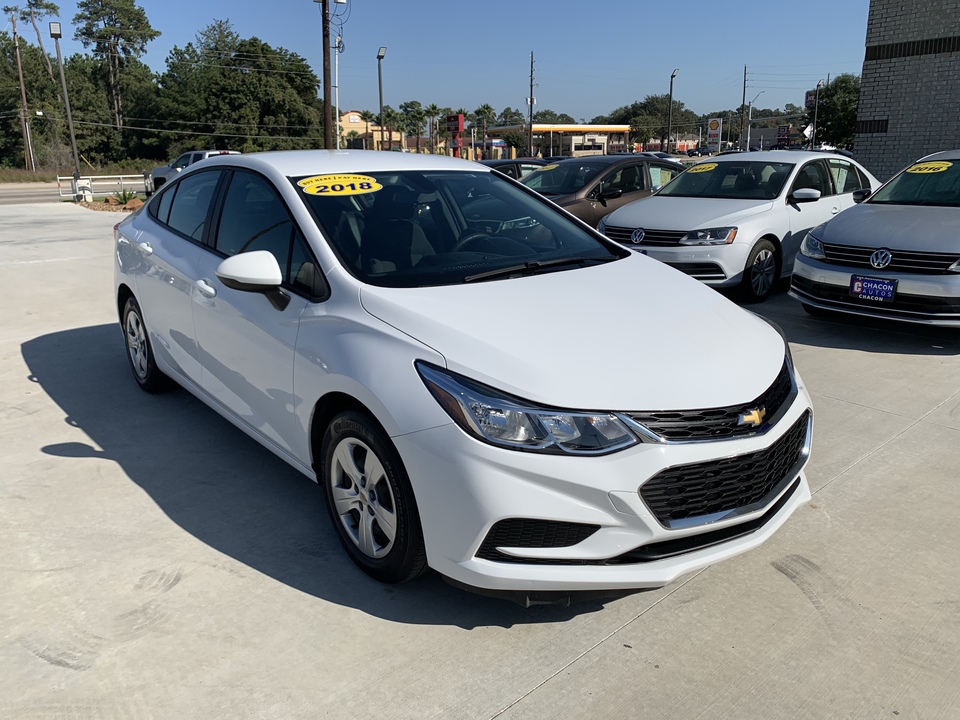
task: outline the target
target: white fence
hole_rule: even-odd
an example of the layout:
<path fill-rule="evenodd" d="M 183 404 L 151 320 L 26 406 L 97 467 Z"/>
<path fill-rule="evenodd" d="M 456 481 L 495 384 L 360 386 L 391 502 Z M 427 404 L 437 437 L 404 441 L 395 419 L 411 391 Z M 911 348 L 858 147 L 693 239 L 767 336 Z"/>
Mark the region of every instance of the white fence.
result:
<path fill-rule="evenodd" d="M 139 194 L 146 192 L 145 175 L 102 175 L 100 176 L 81 176 L 74 186 L 74 178 L 70 176 L 57 176 L 59 196 L 84 200 L 91 200 L 94 195 L 101 196 L 113 195 L 118 192 L 131 191 Z"/>

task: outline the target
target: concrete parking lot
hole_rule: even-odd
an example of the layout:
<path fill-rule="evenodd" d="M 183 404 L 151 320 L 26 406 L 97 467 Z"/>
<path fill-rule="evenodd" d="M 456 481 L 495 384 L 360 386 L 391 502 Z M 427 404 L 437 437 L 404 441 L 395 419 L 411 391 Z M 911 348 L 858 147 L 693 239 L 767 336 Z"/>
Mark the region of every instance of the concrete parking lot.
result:
<path fill-rule="evenodd" d="M 5 205 L 0 216 L 0 718 L 203 718 L 817 718 L 960 718 L 960 333 L 884 323 L 810 318 L 783 292 L 756 309 L 784 327 L 816 407 L 815 444 L 808 474 L 815 498 L 760 549 L 657 590 L 611 601 L 526 609 L 452 588 L 433 573 L 406 586 L 379 586 L 354 568 L 339 547 L 317 487 L 183 391 L 148 397 L 130 379 L 112 297 L 112 226 L 119 217 L 64 204 Z M 640 313 L 624 317 L 625 332 L 645 322 Z"/>

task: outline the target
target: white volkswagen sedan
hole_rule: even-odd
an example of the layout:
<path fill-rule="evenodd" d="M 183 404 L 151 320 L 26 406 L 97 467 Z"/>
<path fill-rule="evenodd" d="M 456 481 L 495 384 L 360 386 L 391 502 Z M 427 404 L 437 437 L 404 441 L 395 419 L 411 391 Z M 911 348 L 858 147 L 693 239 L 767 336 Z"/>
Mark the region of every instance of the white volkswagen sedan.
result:
<path fill-rule="evenodd" d="M 790 276 L 799 246 L 807 232 L 854 204 L 853 191 L 879 188 L 879 181 L 854 160 L 821 152 L 771 151 L 721 155 L 693 166 L 650 197 L 631 203 L 606 216 L 599 225 L 600 231 L 620 243 L 643 252 L 713 287 L 737 289 L 742 300 L 750 302 L 764 301 L 779 278 Z"/>
<path fill-rule="evenodd" d="M 803 473 L 811 444 L 812 408 L 783 338 L 773 326 L 685 276 L 609 241 L 533 192 L 484 166 L 450 158 L 392 153 L 309 151 L 220 156 L 184 172 L 116 227 L 116 301 L 134 379 L 150 393 L 176 382 L 324 488 L 334 528 L 357 566 L 384 583 L 410 580 L 430 567 L 461 584 L 494 591 L 625 590 L 650 588 L 763 543 L 811 495 Z M 632 307 L 669 305 L 669 317 L 654 315 L 638 326 Z"/>

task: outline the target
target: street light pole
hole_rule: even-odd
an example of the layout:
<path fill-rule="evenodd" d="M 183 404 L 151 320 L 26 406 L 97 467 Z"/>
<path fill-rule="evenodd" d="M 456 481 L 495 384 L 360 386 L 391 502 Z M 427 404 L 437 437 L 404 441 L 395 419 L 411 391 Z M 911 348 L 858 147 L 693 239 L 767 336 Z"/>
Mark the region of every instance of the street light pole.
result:
<path fill-rule="evenodd" d="M 380 135 L 381 144 L 380 149 L 382 152 L 384 141 L 384 121 L 383 98 L 382 67 L 382 62 L 387 48 L 385 46 L 379 48 L 377 55 L 378 65 L 379 99 L 379 113 Z"/>
<path fill-rule="evenodd" d="M 820 89 L 823 84 L 823 80 L 822 79 L 818 81 L 816 88 L 815 109 L 813 123 L 813 127 L 811 136 L 810 149 L 815 149 L 816 131 Z"/>
<path fill-rule="evenodd" d="M 56 50 L 61 81 L 66 115 L 75 167 L 73 178 L 73 185 L 72 189 L 75 196 L 77 195 L 77 183 L 80 177 L 80 166 L 71 111 L 68 94 L 59 40 L 62 37 L 61 26 L 60 22 L 49 22 L 49 29 L 51 38 L 55 40 Z"/>
<path fill-rule="evenodd" d="M 670 143 L 672 130 L 672 126 L 673 82 L 680 69 L 677 68 L 672 73 L 670 77 L 669 95 L 668 118 L 667 148 L 667 152 L 670 153 Z"/>
<path fill-rule="evenodd" d="M 747 149 L 749 152 L 750 146 L 751 129 L 752 113 L 752 106 L 759 96 L 766 91 L 761 91 L 749 102 L 747 125 Z"/>

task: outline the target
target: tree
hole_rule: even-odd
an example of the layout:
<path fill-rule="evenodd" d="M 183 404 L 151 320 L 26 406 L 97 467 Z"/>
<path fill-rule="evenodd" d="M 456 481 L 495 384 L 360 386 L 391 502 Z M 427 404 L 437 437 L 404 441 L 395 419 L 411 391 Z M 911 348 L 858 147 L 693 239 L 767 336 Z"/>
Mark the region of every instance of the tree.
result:
<path fill-rule="evenodd" d="M 496 120 L 497 124 L 502 126 L 509 125 L 523 125 L 527 122 L 523 112 L 518 109 L 514 109 L 508 106 L 500 113 Z"/>
<path fill-rule="evenodd" d="M 430 142 L 430 149 L 431 153 L 436 153 L 436 125 L 437 119 L 442 109 L 434 103 L 432 103 L 424 109 L 428 119 L 428 131 Z"/>
<path fill-rule="evenodd" d="M 860 88 L 860 76 L 847 73 L 838 76 L 819 91 L 819 101 L 816 111 L 816 140 L 839 147 L 847 147 L 853 145 Z M 808 124 L 813 124 L 815 108 L 809 108 L 805 119 Z"/>
<path fill-rule="evenodd" d="M 58 16 L 60 11 L 59 6 L 46 0 L 25 0 L 25 6 L 8 6 L 1 8 L 5 16 L 15 12 L 22 22 L 30 22 L 37 36 L 39 48 L 50 80 L 55 83 L 56 81 L 53 73 L 51 61 L 43 46 L 42 34 L 38 26 L 37 21 L 47 16 Z"/>
<path fill-rule="evenodd" d="M 421 147 L 421 138 L 423 125 L 427 119 L 427 115 L 419 101 L 408 101 L 400 104 L 399 109 L 403 116 L 403 127 L 407 134 L 415 134 L 417 152 L 419 155 Z"/>
<path fill-rule="evenodd" d="M 564 113 L 558 113 L 549 109 L 545 109 L 535 113 L 533 117 L 534 122 L 538 123 L 553 124 L 575 124 L 576 122 L 572 116 Z"/>
<path fill-rule="evenodd" d="M 527 146 L 528 139 L 525 132 L 518 130 L 511 130 L 503 133 L 503 140 L 508 147 L 515 148 L 517 152 L 517 157 L 527 156 L 530 152 Z"/>
<path fill-rule="evenodd" d="M 401 137 L 400 142 L 402 151 L 404 148 L 404 137 L 402 132 L 403 122 L 403 115 L 397 110 L 386 104 L 383 108 L 383 118 L 384 124 L 387 130 L 388 138 L 388 150 L 393 150 L 393 133 L 399 128 L 401 128 Z"/>
<path fill-rule="evenodd" d="M 92 47 L 94 55 L 104 61 L 107 71 L 107 88 L 117 129 L 123 126 L 124 114 L 121 87 L 121 73 L 131 58 L 139 58 L 145 53 L 147 43 L 162 34 L 151 26 L 143 9 L 136 6 L 134 0 L 80 0 L 77 6 L 79 11 L 72 20 L 77 27 L 74 37 L 88 48 Z"/>
<path fill-rule="evenodd" d="M 360 112 L 360 118 L 365 122 L 366 126 L 364 141 L 364 149 L 368 149 L 367 140 L 370 136 L 370 122 L 378 123 L 379 119 L 377 114 L 370 110 L 364 110 Z M 375 146 L 371 141 L 370 145 Z"/>
<path fill-rule="evenodd" d="M 488 158 L 487 137 L 487 130 L 488 126 L 494 124 L 496 120 L 496 114 L 494 109 L 491 105 L 484 103 L 477 108 L 474 112 L 475 120 L 481 125 L 483 142 L 482 159 Z"/>

